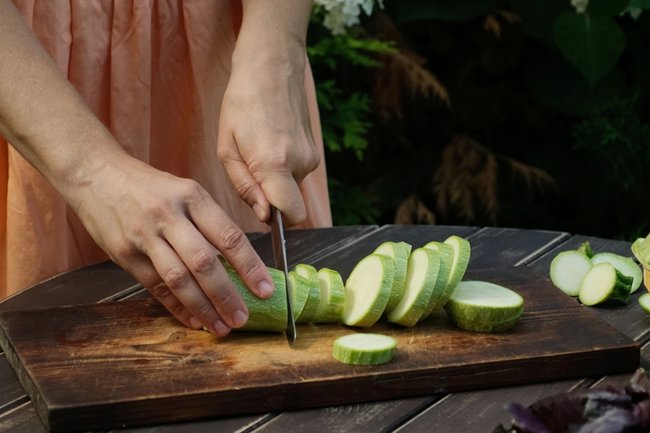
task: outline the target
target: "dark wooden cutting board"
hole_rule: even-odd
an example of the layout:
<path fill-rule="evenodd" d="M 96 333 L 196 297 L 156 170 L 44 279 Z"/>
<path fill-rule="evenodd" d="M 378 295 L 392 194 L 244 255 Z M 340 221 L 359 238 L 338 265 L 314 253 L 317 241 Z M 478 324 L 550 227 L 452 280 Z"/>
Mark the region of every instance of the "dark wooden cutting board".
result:
<path fill-rule="evenodd" d="M 392 362 L 381 366 L 349 366 L 334 360 L 331 355 L 332 342 L 340 335 L 365 331 L 337 325 L 299 325 L 297 347 L 290 349 L 283 334 L 241 333 L 218 339 L 203 331 L 191 331 L 178 324 L 153 300 L 144 300 L 0 313 L 0 342 L 47 428 L 57 431 L 82 430 L 177 421 L 203 417 L 255 413 L 393 398 L 631 371 L 639 366 L 639 345 L 551 286 L 547 279 L 522 267 L 470 272 L 466 278 L 497 282 L 518 291 L 525 298 L 525 312 L 515 329 L 502 334 L 480 334 L 454 329 L 442 313 L 409 330 L 382 322 L 367 330 L 392 335 L 398 339 L 398 353 Z"/>

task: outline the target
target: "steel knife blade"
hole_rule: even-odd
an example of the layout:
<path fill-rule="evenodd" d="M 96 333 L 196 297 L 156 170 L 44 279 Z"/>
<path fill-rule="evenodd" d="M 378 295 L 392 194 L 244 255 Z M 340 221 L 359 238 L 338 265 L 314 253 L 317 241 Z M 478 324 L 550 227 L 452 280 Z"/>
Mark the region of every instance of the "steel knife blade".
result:
<path fill-rule="evenodd" d="M 274 261 L 275 267 L 283 272 L 285 277 L 285 285 L 287 305 L 287 327 L 285 333 L 289 344 L 293 349 L 297 336 L 295 322 L 292 311 L 292 296 L 289 287 L 288 271 L 286 249 L 284 230 L 281 211 L 272 206 L 271 209 L 271 235 Z"/>

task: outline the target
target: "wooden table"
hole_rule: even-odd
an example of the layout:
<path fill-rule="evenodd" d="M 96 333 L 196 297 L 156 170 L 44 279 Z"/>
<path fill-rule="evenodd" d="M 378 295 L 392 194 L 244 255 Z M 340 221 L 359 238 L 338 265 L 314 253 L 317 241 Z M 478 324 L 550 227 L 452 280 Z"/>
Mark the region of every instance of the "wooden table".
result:
<path fill-rule="evenodd" d="M 126 432 L 156 433 L 179 432 L 274 432 L 301 431 L 336 432 L 422 432 L 439 431 L 489 433 L 496 424 L 509 422 L 510 416 L 504 409 L 505 404 L 515 401 L 525 405 L 550 395 L 578 388 L 587 388 L 606 383 L 621 385 L 629 379 L 630 374 L 603 377 L 586 377 L 580 379 L 450 394 L 433 394 L 428 396 L 298 411 L 206 420 L 188 423 L 164 425 L 120 430 Z M 294 231 L 287 233 L 289 265 L 301 262 L 325 266 L 328 258 L 337 257 L 337 263 L 345 263 L 339 271 L 346 276 L 355 264 L 353 257 L 369 252 L 383 240 L 403 240 L 418 246 L 428 240 L 442 240 L 453 233 L 468 238 L 472 245 L 471 269 L 513 266 L 529 268 L 547 274 L 550 262 L 558 251 L 577 247 L 588 239 L 596 251 L 609 251 L 630 256 L 630 243 L 582 236 L 574 236 L 563 232 L 493 228 L 438 226 L 346 226 L 329 229 Z M 107 262 L 70 272 L 43 282 L 0 303 L 0 311 L 124 300 L 147 296 L 139 284 L 114 264 Z M 0 353 L 0 433 L 39 433 L 45 430 L 4 355 Z M 650 331 L 650 319 L 639 307 L 637 300 L 643 289 L 639 289 L 626 307 L 594 308 L 593 312 L 628 336 L 641 344 L 641 366 L 648 368 Z M 269 235 L 251 234 L 250 239 L 264 260 L 272 263 Z"/>

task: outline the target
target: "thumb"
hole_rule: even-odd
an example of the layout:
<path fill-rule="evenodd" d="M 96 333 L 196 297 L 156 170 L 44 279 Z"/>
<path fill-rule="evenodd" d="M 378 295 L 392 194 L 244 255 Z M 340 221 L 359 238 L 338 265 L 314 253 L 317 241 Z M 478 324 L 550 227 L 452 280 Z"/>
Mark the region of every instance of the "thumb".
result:
<path fill-rule="evenodd" d="M 270 203 L 282 212 L 284 218 L 289 226 L 295 225 L 303 222 L 306 218 L 306 210 L 303 198 L 298 184 L 291 173 L 275 172 L 267 176 L 261 186 L 265 195 Z"/>

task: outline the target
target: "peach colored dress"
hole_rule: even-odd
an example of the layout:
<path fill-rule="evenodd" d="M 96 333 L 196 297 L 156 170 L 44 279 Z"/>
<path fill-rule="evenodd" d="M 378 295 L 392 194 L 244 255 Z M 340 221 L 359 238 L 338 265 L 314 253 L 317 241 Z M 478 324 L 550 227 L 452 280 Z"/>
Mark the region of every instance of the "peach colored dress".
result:
<path fill-rule="evenodd" d="M 216 140 L 221 100 L 229 77 L 232 53 L 241 16 L 240 1 L 209 0 L 13 0 L 15 4 L 48 52 L 82 95 L 90 107 L 128 152 L 160 169 L 199 181 L 233 219 L 246 231 L 267 231 L 266 225 L 259 223 L 251 210 L 235 193 L 216 155 Z M 13 148 L 0 138 L 0 299 L 55 274 L 107 259 L 58 194 Z M 331 226 L 331 220 L 324 163 L 304 180 L 301 186 L 308 210 L 307 227 Z M 322 152 L 322 144 L 312 76 L 308 68 L 306 76 L 313 130 Z"/>

